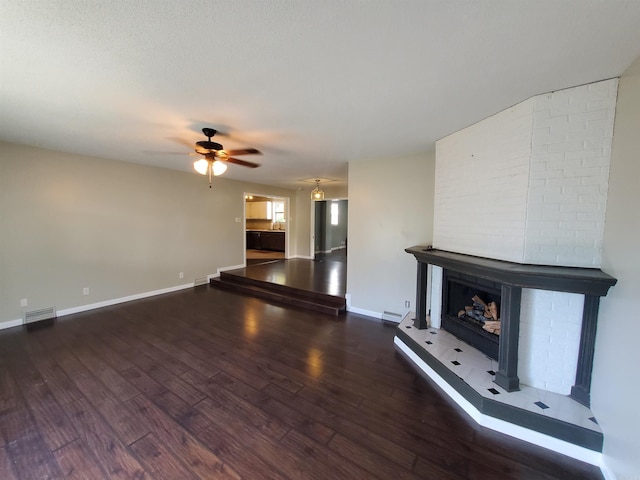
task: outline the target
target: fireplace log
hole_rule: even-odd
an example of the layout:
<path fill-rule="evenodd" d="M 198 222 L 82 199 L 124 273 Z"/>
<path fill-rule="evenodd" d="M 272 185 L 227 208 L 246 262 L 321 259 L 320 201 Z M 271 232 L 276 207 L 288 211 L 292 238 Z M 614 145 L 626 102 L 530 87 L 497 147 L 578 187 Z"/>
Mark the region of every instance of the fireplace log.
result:
<path fill-rule="evenodd" d="M 497 335 L 500 335 L 500 322 L 498 321 L 486 321 L 483 326 L 482 328 L 487 331 L 491 333 L 493 333 Z"/>
<path fill-rule="evenodd" d="M 486 303 L 477 295 L 475 295 L 472 297 L 472 301 L 481 305 L 486 310 L 488 307 Z"/>
<path fill-rule="evenodd" d="M 497 306 L 495 302 L 490 302 L 488 305 L 488 311 L 491 317 L 495 321 L 499 321 L 498 315 L 498 311 Z"/>

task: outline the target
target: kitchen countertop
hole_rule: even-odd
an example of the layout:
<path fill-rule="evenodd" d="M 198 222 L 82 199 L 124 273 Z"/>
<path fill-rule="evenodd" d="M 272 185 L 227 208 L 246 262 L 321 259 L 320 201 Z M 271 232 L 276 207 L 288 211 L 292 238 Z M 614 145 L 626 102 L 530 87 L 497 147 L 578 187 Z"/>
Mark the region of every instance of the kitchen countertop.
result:
<path fill-rule="evenodd" d="M 280 230 L 262 229 L 246 229 L 247 232 L 272 232 L 279 233 L 277 232 L 285 233 L 285 230 Z"/>

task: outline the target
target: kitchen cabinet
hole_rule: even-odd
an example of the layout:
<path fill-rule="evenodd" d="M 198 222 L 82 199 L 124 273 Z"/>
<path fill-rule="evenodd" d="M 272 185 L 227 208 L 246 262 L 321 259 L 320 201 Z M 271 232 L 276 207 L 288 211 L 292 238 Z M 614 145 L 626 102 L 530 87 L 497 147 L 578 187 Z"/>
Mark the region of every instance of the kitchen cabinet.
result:
<path fill-rule="evenodd" d="M 246 231 L 246 249 L 261 249 L 261 232 L 251 231 Z"/>
<path fill-rule="evenodd" d="M 285 232 L 279 231 L 246 231 L 246 248 L 251 249 L 278 251 L 285 252 Z"/>
<path fill-rule="evenodd" d="M 245 210 L 247 219 L 265 219 L 270 220 L 272 217 L 272 202 L 246 202 L 246 208 Z"/>
<path fill-rule="evenodd" d="M 285 248 L 285 236 L 284 232 L 275 232 L 262 232 L 261 239 L 261 248 L 265 250 L 280 251 L 284 252 Z"/>

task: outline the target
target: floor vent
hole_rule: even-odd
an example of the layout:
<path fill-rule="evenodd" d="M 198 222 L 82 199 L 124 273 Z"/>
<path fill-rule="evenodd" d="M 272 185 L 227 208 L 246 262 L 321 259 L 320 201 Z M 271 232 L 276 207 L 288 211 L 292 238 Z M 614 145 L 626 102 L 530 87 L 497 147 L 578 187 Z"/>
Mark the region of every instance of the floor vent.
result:
<path fill-rule="evenodd" d="M 50 307 L 48 308 L 26 312 L 25 311 L 24 318 L 24 325 L 28 328 L 52 325 L 57 316 L 56 312 L 55 307 Z"/>
<path fill-rule="evenodd" d="M 401 322 L 403 317 L 402 315 L 394 312 L 383 311 L 382 317 L 382 321 L 397 324 Z"/>
<path fill-rule="evenodd" d="M 207 284 L 208 282 L 208 278 L 206 277 L 199 277 L 201 278 L 196 278 L 194 281 L 194 287 L 195 287 Z"/>

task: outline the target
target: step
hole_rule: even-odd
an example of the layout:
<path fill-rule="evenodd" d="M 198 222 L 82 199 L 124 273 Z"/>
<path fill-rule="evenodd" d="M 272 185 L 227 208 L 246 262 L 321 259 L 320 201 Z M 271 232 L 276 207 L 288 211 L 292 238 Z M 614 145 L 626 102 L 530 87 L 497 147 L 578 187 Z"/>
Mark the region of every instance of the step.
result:
<path fill-rule="evenodd" d="M 222 281 L 236 284 L 256 286 L 273 292 L 290 296 L 295 296 L 313 302 L 334 306 L 339 308 L 343 308 L 347 305 L 344 297 L 299 288 L 288 285 L 282 285 L 277 283 L 269 282 L 265 280 L 256 279 L 243 275 L 234 274 L 234 271 L 221 272 L 220 277 Z"/>
<path fill-rule="evenodd" d="M 230 275 L 222 275 L 218 278 L 210 279 L 210 286 L 216 288 L 252 296 L 271 302 L 279 303 L 303 309 L 336 316 L 345 310 L 346 306 L 344 299 L 337 297 L 283 286 L 266 282 L 262 282 L 238 276 Z"/>

